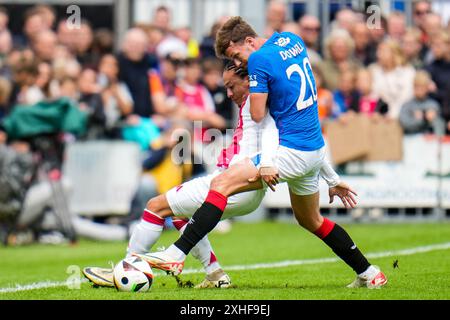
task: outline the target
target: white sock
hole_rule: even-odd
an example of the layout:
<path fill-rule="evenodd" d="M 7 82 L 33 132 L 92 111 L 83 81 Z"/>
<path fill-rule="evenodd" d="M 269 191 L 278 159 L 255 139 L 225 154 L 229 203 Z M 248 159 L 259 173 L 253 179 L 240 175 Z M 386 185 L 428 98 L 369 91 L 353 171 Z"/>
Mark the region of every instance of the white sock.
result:
<path fill-rule="evenodd" d="M 216 261 L 212 263 L 210 263 L 204 267 L 206 272 L 206 274 L 210 274 L 220 269 L 222 269 L 221 268 L 220 264 Z"/>
<path fill-rule="evenodd" d="M 127 250 L 127 257 L 130 257 L 132 253 L 138 253 L 140 254 L 147 253 L 160 237 L 163 229 L 163 225 L 159 224 L 151 223 L 141 219 L 141 221 L 135 226 L 132 234 L 130 238 L 129 243 Z"/>
<path fill-rule="evenodd" d="M 180 262 L 184 261 L 186 258 L 186 254 L 173 244 L 172 243 L 165 251 L 165 252 L 177 261 Z"/>
<path fill-rule="evenodd" d="M 370 265 L 367 269 L 367 270 L 360 274 L 358 276 L 365 279 L 371 279 L 377 275 L 380 270 L 375 267 L 372 265 Z"/>
<path fill-rule="evenodd" d="M 190 253 L 191 253 L 193 257 L 200 261 L 204 268 L 206 273 L 209 274 L 221 268 L 221 267 L 215 256 L 211 245 L 207 236 L 203 237 L 193 248 Z M 187 225 L 185 225 L 179 229 L 180 233 L 183 233 Z"/>

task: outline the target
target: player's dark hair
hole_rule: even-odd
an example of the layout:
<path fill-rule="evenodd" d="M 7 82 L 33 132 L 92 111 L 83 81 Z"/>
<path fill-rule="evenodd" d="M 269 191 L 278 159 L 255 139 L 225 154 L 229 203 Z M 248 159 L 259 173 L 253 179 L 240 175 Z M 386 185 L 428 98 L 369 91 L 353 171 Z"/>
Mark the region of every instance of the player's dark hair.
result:
<path fill-rule="evenodd" d="M 226 21 L 226 23 L 221 27 L 217 33 L 215 44 L 215 48 L 216 56 L 220 58 L 226 57 L 225 53 L 229 46 L 231 41 L 235 43 L 241 43 L 248 37 L 252 37 L 256 39 L 257 35 L 253 28 L 239 16 L 235 16 Z"/>
<path fill-rule="evenodd" d="M 246 79 L 244 78 L 248 76 L 248 69 L 243 66 L 237 66 L 234 62 L 233 60 L 227 60 L 226 64 L 225 65 L 225 70 L 228 71 L 232 71 L 242 79 Z"/>

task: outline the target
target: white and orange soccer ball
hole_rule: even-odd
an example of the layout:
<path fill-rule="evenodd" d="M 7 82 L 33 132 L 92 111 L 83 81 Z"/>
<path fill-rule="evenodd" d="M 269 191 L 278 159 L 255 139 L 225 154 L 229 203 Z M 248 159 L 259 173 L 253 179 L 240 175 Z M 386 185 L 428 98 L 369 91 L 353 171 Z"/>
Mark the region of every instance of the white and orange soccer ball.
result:
<path fill-rule="evenodd" d="M 118 291 L 133 292 L 146 292 L 151 288 L 153 280 L 153 273 L 151 268 L 147 262 L 138 257 L 129 257 L 120 261 L 114 268 L 113 274 L 114 280 L 114 285 Z"/>

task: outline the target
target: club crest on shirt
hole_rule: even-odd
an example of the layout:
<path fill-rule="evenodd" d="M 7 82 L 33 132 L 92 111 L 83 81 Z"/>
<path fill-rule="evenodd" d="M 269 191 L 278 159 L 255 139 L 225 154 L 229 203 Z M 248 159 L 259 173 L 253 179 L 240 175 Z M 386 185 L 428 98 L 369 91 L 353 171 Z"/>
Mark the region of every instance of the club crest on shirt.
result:
<path fill-rule="evenodd" d="M 274 43 L 277 45 L 281 47 L 284 47 L 290 43 L 290 38 L 286 37 L 281 37 Z"/>

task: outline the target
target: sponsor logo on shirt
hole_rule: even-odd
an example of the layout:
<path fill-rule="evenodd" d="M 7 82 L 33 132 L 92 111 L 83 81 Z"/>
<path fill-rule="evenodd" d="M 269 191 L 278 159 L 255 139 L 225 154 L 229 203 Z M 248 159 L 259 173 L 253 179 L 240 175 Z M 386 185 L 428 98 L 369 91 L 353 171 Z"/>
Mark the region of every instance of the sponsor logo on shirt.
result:
<path fill-rule="evenodd" d="M 259 84 L 258 83 L 256 79 L 256 75 L 249 75 L 249 86 L 251 87 L 255 87 Z"/>

